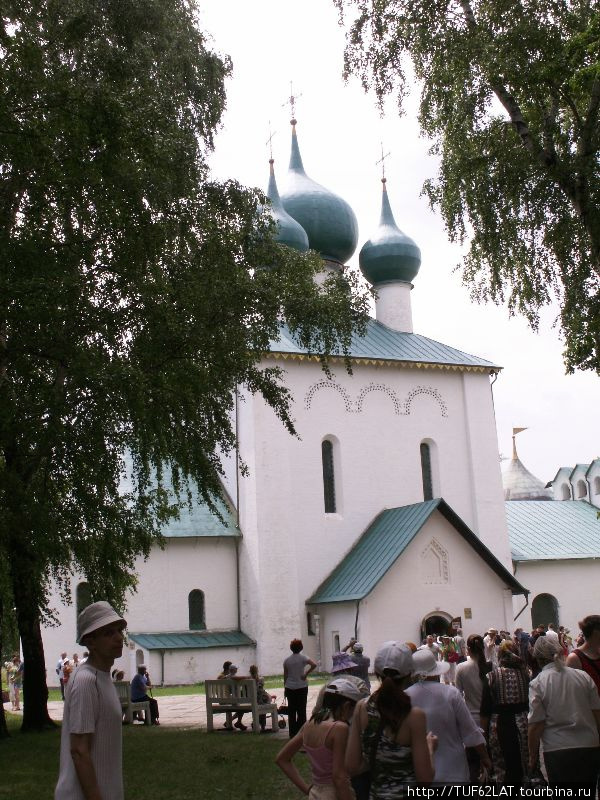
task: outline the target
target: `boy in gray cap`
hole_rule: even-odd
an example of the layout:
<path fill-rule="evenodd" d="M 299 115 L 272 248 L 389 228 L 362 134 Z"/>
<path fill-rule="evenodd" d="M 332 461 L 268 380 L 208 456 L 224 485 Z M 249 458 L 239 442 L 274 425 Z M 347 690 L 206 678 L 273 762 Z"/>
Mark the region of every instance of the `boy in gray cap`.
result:
<path fill-rule="evenodd" d="M 123 800 L 122 759 L 122 710 L 110 673 L 113 662 L 122 655 L 126 622 L 106 601 L 99 601 L 85 608 L 78 617 L 78 642 L 89 650 L 89 659 L 74 672 L 67 686 L 62 727 L 59 777 L 55 792 L 55 800 Z"/>

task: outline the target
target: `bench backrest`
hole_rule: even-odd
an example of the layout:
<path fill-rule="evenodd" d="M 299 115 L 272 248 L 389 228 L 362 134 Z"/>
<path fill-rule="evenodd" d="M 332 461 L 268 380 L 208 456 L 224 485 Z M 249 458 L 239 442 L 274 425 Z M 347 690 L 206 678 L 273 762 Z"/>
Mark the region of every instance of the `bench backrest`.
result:
<path fill-rule="evenodd" d="M 117 694 L 122 705 L 128 705 L 131 701 L 131 685 L 129 681 L 115 681 L 114 684 Z"/>
<path fill-rule="evenodd" d="M 255 704 L 257 700 L 256 693 L 256 682 L 252 679 L 243 679 L 237 680 L 229 679 L 205 680 L 205 692 L 207 701 L 216 702 L 242 700 L 243 702 Z"/>

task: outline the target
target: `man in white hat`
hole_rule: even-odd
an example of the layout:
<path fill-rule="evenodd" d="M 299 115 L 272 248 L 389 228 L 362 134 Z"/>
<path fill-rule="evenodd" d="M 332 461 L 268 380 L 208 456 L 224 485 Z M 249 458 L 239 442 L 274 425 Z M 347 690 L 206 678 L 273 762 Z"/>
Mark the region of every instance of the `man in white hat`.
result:
<path fill-rule="evenodd" d="M 435 734 L 438 743 L 434 756 L 434 784 L 441 783 L 460 784 L 469 782 L 469 768 L 465 751 L 466 746 L 474 748 L 479 756 L 481 764 L 487 769 L 491 769 L 491 762 L 487 752 L 483 733 L 475 723 L 460 692 L 453 686 L 439 683 L 440 677 L 449 671 L 450 664 L 445 661 L 437 661 L 431 652 L 426 649 L 420 649 L 412 655 L 412 671 L 419 681 L 405 690 L 412 700 L 413 706 L 422 709 L 426 716 L 428 730 Z"/>
<path fill-rule="evenodd" d="M 86 647 L 90 657 L 73 674 L 67 686 L 62 727 L 59 777 L 55 793 L 55 800 L 123 800 L 122 757 L 122 710 L 110 673 L 113 662 L 122 655 L 126 622 L 106 601 L 99 601 L 85 608 L 78 617 L 78 643 Z"/>

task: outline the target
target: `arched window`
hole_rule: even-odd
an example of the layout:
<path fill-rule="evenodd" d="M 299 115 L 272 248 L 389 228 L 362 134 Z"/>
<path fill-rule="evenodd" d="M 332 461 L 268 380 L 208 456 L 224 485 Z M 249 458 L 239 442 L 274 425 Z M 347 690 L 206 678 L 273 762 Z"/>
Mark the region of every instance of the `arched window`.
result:
<path fill-rule="evenodd" d="M 423 496 L 425 501 L 433 499 L 433 480 L 432 469 L 431 450 L 430 445 L 426 442 L 422 442 L 420 446 L 421 466 L 423 490 Z"/>
<path fill-rule="evenodd" d="M 534 628 L 540 625 L 546 626 L 551 623 L 558 627 L 559 622 L 558 605 L 557 598 L 549 594 L 543 593 L 538 595 L 533 599 L 531 612 L 532 618 L 532 624 Z"/>
<path fill-rule="evenodd" d="M 188 598 L 189 620 L 189 630 L 206 630 L 205 615 L 205 599 L 203 591 L 195 589 L 190 592 Z"/>
<path fill-rule="evenodd" d="M 583 480 L 579 480 L 577 483 L 577 499 L 583 499 L 587 497 L 587 483 Z"/>
<path fill-rule="evenodd" d="M 89 584 L 86 582 L 80 582 L 76 588 L 76 607 L 77 615 L 79 615 L 83 609 L 92 603 L 91 590 Z"/>
<path fill-rule="evenodd" d="M 598 476 L 594 478 L 594 494 L 596 495 L 600 495 L 600 476 Z"/>
<path fill-rule="evenodd" d="M 563 483 L 561 487 L 561 500 L 570 500 L 571 498 L 570 488 L 568 483 Z"/>
<path fill-rule="evenodd" d="M 325 513 L 336 513 L 335 475 L 334 468 L 334 457 L 333 442 L 326 438 L 322 443 L 322 461 L 323 477 L 324 507 Z"/>

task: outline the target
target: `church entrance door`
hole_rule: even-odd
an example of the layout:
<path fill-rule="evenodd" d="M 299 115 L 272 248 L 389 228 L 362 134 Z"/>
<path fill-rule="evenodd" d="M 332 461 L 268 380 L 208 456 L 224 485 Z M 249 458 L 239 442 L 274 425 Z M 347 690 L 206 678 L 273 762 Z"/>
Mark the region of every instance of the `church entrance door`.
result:
<path fill-rule="evenodd" d="M 453 618 L 453 615 L 443 612 L 434 612 L 424 617 L 421 624 L 421 631 L 422 639 L 429 635 L 439 636 L 450 632 L 451 622 Z"/>

